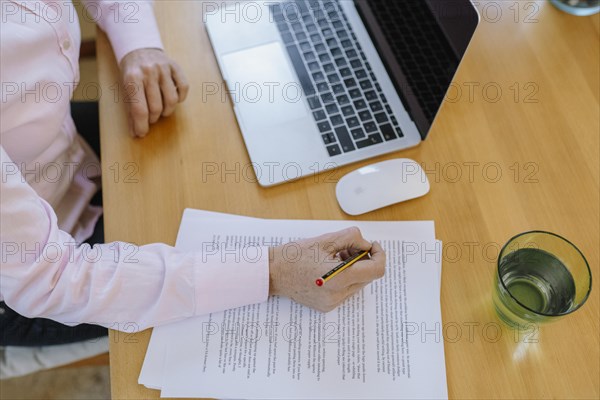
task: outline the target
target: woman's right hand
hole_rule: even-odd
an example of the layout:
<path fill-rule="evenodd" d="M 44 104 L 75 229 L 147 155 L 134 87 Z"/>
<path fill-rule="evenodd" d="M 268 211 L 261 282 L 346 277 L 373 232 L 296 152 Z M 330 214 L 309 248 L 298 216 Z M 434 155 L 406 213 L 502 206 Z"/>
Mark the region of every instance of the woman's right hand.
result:
<path fill-rule="evenodd" d="M 359 229 L 355 227 L 341 231 L 270 248 L 270 263 L 269 267 L 270 277 L 270 295 L 281 295 L 312 308 L 325 312 L 333 310 L 349 297 L 375 279 L 381 278 L 384 274 L 385 266 L 385 253 L 378 242 L 371 243 L 363 238 Z M 355 263 L 320 287 L 314 281 L 336 266 L 342 261 L 362 251 L 370 251 L 370 259 L 363 259 Z"/>

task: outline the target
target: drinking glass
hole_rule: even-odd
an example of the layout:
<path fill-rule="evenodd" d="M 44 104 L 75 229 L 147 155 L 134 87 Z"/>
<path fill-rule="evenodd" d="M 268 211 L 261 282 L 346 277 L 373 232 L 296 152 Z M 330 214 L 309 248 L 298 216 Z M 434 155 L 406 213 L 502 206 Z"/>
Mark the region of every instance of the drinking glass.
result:
<path fill-rule="evenodd" d="M 496 311 L 500 318 L 510 326 L 516 327 L 542 323 L 556 320 L 579 309 L 585 302 L 589 296 L 592 284 L 591 272 L 585 257 L 577 247 L 565 238 L 553 233 L 541 231 L 530 231 L 518 235 L 510 239 L 501 250 L 498 259 L 493 299 Z"/>

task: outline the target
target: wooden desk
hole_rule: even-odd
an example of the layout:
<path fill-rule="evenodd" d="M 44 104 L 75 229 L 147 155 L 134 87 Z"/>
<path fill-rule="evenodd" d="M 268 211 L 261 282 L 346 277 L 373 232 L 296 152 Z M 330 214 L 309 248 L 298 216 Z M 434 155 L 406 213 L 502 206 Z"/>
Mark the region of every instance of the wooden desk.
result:
<path fill-rule="evenodd" d="M 599 17 L 578 18 L 561 13 L 545 2 L 481 2 L 482 22 L 455 81 L 451 101 L 446 101 L 427 141 L 417 148 L 338 169 L 333 180 L 360 166 L 387 158 L 409 157 L 424 164 L 432 184 L 431 193 L 424 198 L 371 213 L 359 218 L 373 220 L 435 220 L 437 235 L 444 243 L 442 302 L 449 395 L 454 398 L 599 398 L 599 300 L 597 283 L 587 304 L 573 315 L 539 330 L 528 344 L 504 328 L 499 335 L 491 298 L 497 248 L 514 234 L 531 229 L 551 230 L 569 238 L 587 255 L 595 280 L 599 279 Z M 256 185 L 242 172 L 207 176 L 207 166 L 241 172 L 250 163 L 230 105 L 214 95 L 203 100 L 203 82 L 222 82 L 202 21 L 202 4 L 198 1 L 159 1 L 154 4 L 166 49 L 185 68 L 191 83 L 190 96 L 175 115 L 156 124 L 147 138 L 135 141 L 128 136 L 124 103 L 114 100 L 107 87 L 117 82 L 117 69 L 107 38 L 101 34 L 98 41 L 100 81 L 106 90 L 101 102 L 101 121 L 106 239 L 144 243 L 159 242 L 174 244 L 183 208 L 190 207 L 269 218 L 350 219 L 337 207 L 331 177 L 324 174 L 266 190 Z M 112 392 L 115 399 L 157 398 L 159 393 L 136 385 L 150 333 L 146 331 L 129 338 L 113 331 L 111 348 Z"/>

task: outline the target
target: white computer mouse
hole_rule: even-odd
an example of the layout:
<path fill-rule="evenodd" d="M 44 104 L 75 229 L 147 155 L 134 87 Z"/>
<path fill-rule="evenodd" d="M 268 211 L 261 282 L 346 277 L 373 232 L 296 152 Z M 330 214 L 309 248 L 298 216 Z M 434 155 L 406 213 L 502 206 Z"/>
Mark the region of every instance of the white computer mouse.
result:
<path fill-rule="evenodd" d="M 393 159 L 366 166 L 349 173 L 340 179 L 336 187 L 336 194 L 339 205 L 345 213 L 352 215 L 359 215 L 394 204 L 423 196 L 429 192 L 430 185 L 425 173 L 419 164 L 413 160 L 407 159 Z"/>

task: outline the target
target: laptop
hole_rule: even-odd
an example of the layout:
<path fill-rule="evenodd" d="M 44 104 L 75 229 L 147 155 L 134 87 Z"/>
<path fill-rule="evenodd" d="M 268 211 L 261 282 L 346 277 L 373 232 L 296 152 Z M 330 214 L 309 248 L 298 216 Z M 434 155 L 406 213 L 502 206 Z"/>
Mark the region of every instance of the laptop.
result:
<path fill-rule="evenodd" d="M 426 138 L 479 21 L 478 11 L 469 0 L 292 0 L 278 3 L 248 1 L 225 3 L 220 8 L 210 7 L 205 8 L 205 22 L 259 185 L 271 186 L 355 162 L 418 145 Z"/>

